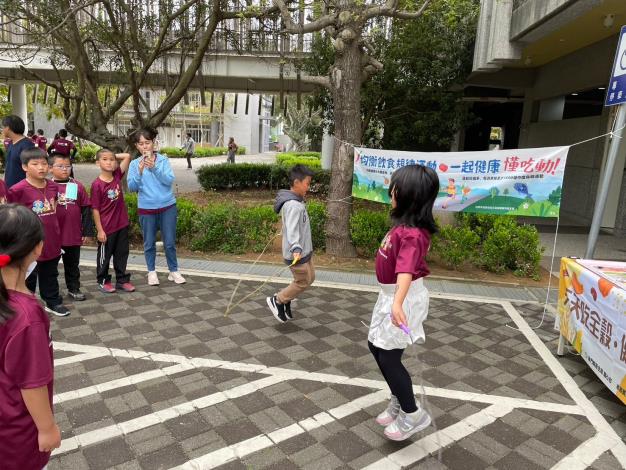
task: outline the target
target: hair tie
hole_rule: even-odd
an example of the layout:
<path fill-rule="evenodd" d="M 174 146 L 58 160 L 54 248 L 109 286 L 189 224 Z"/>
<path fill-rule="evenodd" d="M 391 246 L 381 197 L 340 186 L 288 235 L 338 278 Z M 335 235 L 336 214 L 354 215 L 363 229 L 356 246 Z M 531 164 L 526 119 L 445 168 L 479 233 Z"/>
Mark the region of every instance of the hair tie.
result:
<path fill-rule="evenodd" d="M 3 267 L 7 266 L 11 261 L 11 257 L 8 255 L 4 254 L 0 254 L 0 268 Z"/>

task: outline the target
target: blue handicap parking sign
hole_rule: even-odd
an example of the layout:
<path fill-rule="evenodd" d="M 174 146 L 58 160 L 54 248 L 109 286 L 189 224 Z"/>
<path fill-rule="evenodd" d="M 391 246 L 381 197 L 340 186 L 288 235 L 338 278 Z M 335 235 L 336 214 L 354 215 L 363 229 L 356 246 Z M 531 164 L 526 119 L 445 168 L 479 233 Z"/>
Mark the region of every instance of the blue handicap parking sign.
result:
<path fill-rule="evenodd" d="M 626 26 L 623 26 L 620 33 L 620 39 L 618 45 L 610 80 L 607 92 L 605 106 L 611 106 L 624 103 L 626 102 Z"/>

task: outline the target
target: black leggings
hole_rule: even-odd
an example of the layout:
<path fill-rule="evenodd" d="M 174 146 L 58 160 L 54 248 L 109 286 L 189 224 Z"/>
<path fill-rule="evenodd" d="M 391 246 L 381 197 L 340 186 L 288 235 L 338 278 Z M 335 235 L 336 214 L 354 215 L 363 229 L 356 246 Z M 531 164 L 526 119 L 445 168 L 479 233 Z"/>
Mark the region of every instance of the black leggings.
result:
<path fill-rule="evenodd" d="M 401 361 L 402 355 L 405 349 L 397 349 L 387 350 L 379 348 L 368 341 L 368 345 L 380 369 L 382 374 L 390 389 L 392 394 L 398 398 L 402 410 L 406 413 L 412 413 L 417 411 L 417 407 L 412 387 L 411 377 Z"/>

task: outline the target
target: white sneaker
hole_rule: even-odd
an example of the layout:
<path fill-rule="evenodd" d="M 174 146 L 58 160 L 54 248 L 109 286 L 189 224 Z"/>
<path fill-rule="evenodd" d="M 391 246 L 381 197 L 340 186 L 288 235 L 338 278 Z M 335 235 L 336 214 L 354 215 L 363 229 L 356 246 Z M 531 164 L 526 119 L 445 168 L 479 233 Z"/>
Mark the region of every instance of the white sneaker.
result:
<path fill-rule="evenodd" d="M 177 284 L 184 284 L 186 281 L 184 277 L 177 271 L 175 272 L 170 272 L 168 276 L 168 280 L 171 281 L 175 282 Z"/>
<path fill-rule="evenodd" d="M 393 394 L 386 409 L 381 413 L 377 416 L 376 421 L 379 424 L 386 427 L 387 426 L 394 422 L 398 415 L 400 410 L 400 405 L 398 399 Z"/>
<path fill-rule="evenodd" d="M 415 413 L 405 413 L 400 409 L 399 413 L 396 419 L 384 429 L 384 433 L 387 438 L 396 441 L 401 441 L 405 440 L 414 434 L 427 428 L 431 423 L 431 418 L 428 413 L 421 408 L 419 408 Z"/>
<path fill-rule="evenodd" d="M 149 271 L 147 275 L 148 281 L 148 285 L 152 286 L 156 286 L 160 284 L 156 271 Z"/>

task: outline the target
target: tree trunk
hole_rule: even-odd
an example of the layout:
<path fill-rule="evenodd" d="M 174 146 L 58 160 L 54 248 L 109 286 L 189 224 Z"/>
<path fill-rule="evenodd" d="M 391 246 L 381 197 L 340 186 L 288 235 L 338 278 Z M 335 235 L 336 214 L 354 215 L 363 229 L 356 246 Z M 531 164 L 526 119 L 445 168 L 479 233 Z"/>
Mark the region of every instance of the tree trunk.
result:
<path fill-rule="evenodd" d="M 326 225 L 326 249 L 328 254 L 343 257 L 356 257 L 356 251 L 352 243 L 350 233 L 350 218 L 352 205 L 349 197 L 352 191 L 354 156 L 354 147 L 348 144 L 359 145 L 362 138 L 360 108 L 361 72 L 361 53 L 357 40 L 353 39 L 349 42 L 343 42 L 342 49 L 337 51 L 335 62 L 331 69 L 330 76 L 331 92 L 334 108 L 335 130 L 335 138 L 332 165 L 332 173 L 327 206 L 328 214 Z"/>

